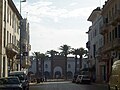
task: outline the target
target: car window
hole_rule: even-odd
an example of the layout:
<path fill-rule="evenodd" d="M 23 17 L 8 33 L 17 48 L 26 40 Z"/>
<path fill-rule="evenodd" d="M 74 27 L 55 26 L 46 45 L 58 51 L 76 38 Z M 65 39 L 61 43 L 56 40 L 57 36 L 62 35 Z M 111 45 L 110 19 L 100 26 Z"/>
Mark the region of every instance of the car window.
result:
<path fill-rule="evenodd" d="M 20 80 L 24 80 L 24 75 L 18 74 L 13 75 L 15 74 L 9 76 L 15 76 L 19 78 Z"/>

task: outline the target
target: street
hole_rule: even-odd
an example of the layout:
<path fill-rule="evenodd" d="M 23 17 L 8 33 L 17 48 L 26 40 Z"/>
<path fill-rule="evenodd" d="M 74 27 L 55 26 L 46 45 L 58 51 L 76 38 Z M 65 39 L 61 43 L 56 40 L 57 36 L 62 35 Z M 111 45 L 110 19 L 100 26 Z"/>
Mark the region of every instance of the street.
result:
<path fill-rule="evenodd" d="M 39 84 L 32 85 L 30 86 L 30 90 L 69 90 L 67 89 L 72 90 L 108 90 L 107 87 L 107 85 L 101 84 L 89 84 L 91 85 L 87 84 L 78 84 L 72 83 L 69 81 L 63 81 L 61 82 L 46 82 Z"/>

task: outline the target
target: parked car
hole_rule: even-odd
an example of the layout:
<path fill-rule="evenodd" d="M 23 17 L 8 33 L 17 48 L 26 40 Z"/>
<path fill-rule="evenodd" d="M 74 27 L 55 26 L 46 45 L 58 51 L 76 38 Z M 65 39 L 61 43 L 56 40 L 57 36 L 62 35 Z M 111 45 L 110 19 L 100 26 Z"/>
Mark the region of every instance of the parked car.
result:
<path fill-rule="evenodd" d="M 90 84 L 91 83 L 91 79 L 89 75 L 82 75 L 81 78 L 80 83 L 85 83 Z"/>
<path fill-rule="evenodd" d="M 76 81 L 76 83 L 86 83 L 90 84 L 91 83 L 91 79 L 90 79 L 89 75 L 78 75 Z"/>
<path fill-rule="evenodd" d="M 72 83 L 76 83 L 76 80 L 78 75 L 74 75 L 73 80 L 72 78 Z"/>
<path fill-rule="evenodd" d="M 84 75 L 78 75 L 75 82 L 78 84 L 79 83 L 81 83 L 81 77 Z"/>
<path fill-rule="evenodd" d="M 19 78 L 21 85 L 22 83 L 23 90 L 29 90 L 29 81 L 28 81 L 26 73 L 23 71 L 12 71 L 14 72 L 10 72 L 9 75 L 10 76 L 15 76 Z"/>
<path fill-rule="evenodd" d="M 21 85 L 20 81 L 18 77 L 2 77 L 4 78 L 0 78 L 0 90 L 22 90 L 22 83 Z"/>
<path fill-rule="evenodd" d="M 112 71 L 109 79 L 109 85 L 108 86 L 109 90 L 120 90 L 120 60 L 118 60 L 114 62 L 112 67 Z"/>

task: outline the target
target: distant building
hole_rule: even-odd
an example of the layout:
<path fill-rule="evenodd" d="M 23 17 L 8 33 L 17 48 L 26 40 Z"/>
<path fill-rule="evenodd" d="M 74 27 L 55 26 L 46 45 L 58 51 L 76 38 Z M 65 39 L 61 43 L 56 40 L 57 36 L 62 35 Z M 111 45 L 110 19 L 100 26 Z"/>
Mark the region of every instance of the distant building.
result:
<path fill-rule="evenodd" d="M 21 51 L 22 57 L 22 61 L 21 65 L 22 63 L 22 68 L 25 69 L 26 69 L 31 65 L 30 61 L 29 52 L 31 49 L 30 41 L 29 38 L 30 40 L 29 28 L 29 24 L 26 18 L 24 19 L 22 19 L 21 22 Z"/>
<path fill-rule="evenodd" d="M 38 62 L 39 66 L 38 64 L 39 71 L 37 71 L 41 73 L 39 73 L 40 75 L 39 74 L 40 78 L 42 76 L 46 76 L 48 78 L 64 78 L 65 76 L 64 77 L 65 73 L 64 74 L 65 70 L 65 61 L 64 56 L 58 55 L 56 55 L 53 60 L 53 64 L 51 64 L 51 59 L 50 58 L 46 58 L 44 61 L 44 67 L 41 62 L 42 61 Z M 73 57 L 68 57 L 67 62 L 67 77 L 68 79 L 72 79 L 75 73 L 75 58 Z M 31 67 L 29 68 L 29 72 L 35 75 L 36 73 L 36 61 L 33 57 L 33 59 L 31 59 Z M 87 60 L 89 59 L 84 59 L 82 60 L 83 62 L 82 66 L 83 65 L 82 69 L 83 68 L 88 68 L 88 65 Z M 77 67 L 79 71 L 80 71 L 79 67 Z M 78 63 L 79 65 L 79 61 L 78 59 Z M 52 71 L 53 69 L 53 73 L 52 75 Z M 53 65 L 52 67 L 50 66 Z M 43 67 L 45 68 L 42 68 Z"/>

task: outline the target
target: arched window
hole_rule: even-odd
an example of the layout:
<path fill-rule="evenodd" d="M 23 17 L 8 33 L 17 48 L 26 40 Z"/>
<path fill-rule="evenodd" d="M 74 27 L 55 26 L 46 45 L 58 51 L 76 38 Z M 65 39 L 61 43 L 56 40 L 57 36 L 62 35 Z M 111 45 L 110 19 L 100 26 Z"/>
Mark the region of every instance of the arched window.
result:
<path fill-rule="evenodd" d="M 45 64 L 45 68 L 48 68 L 48 66 L 49 65 Z"/>
<path fill-rule="evenodd" d="M 71 66 L 72 65 L 68 64 L 68 68 L 71 68 Z"/>

